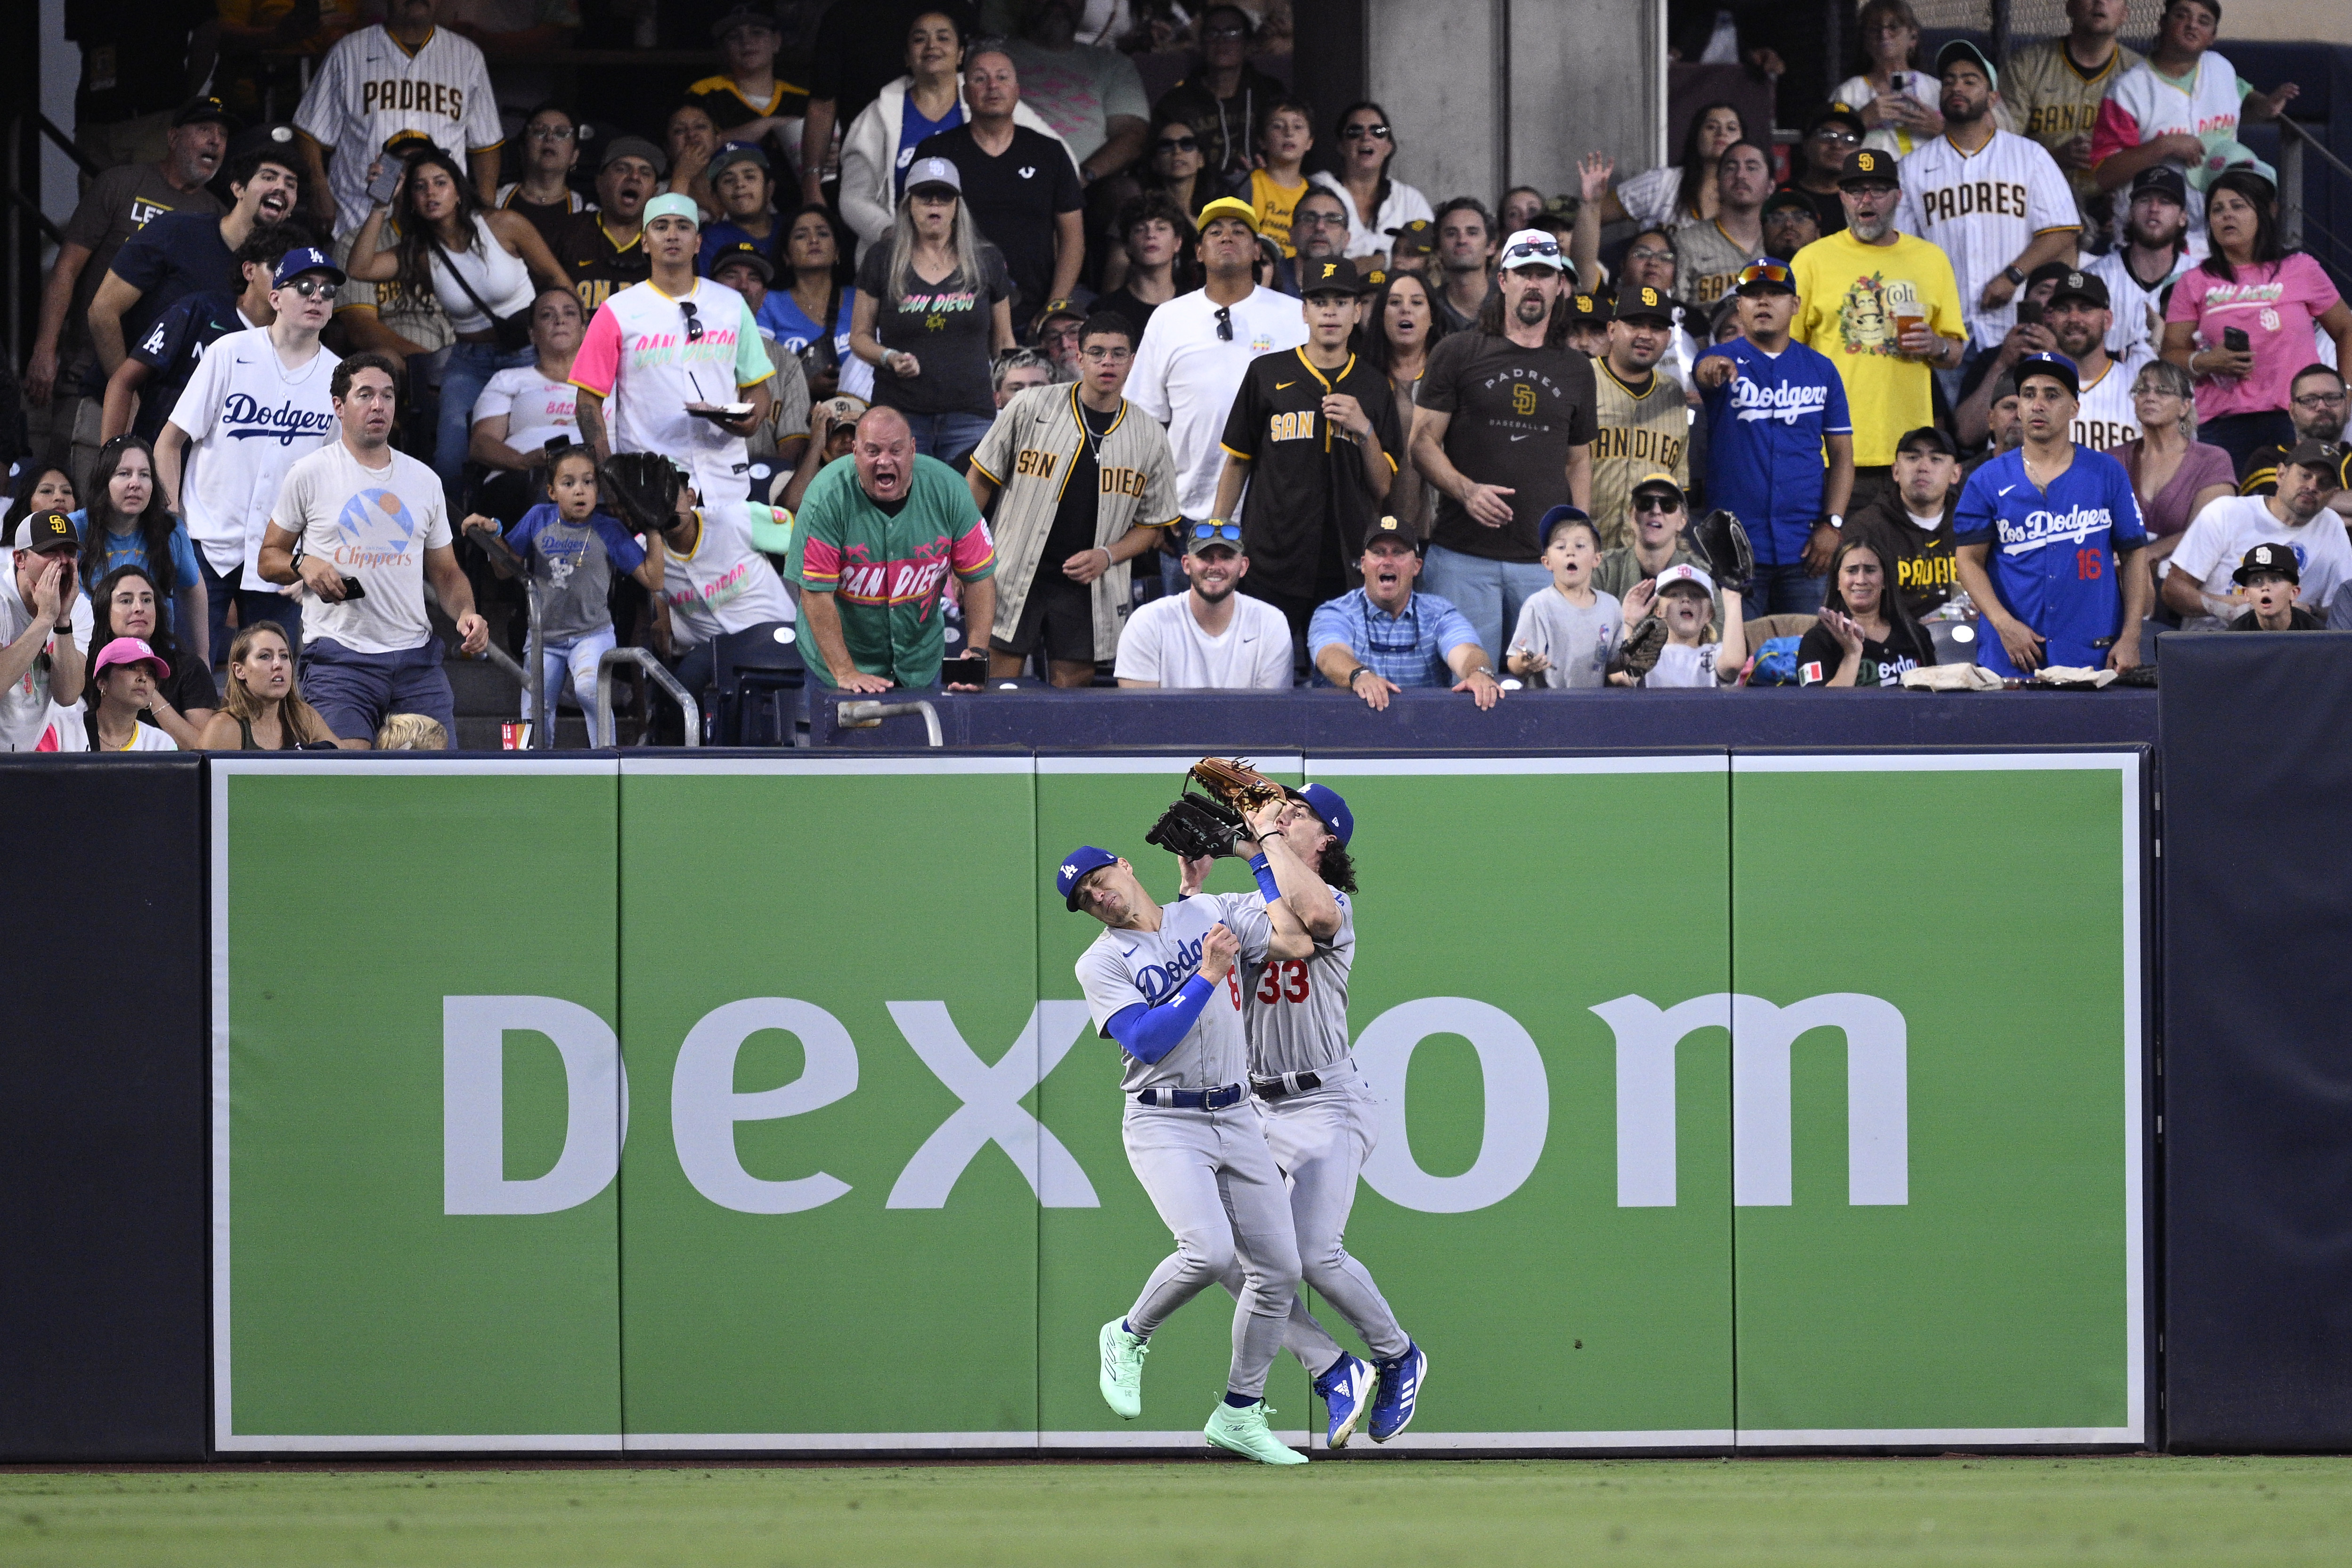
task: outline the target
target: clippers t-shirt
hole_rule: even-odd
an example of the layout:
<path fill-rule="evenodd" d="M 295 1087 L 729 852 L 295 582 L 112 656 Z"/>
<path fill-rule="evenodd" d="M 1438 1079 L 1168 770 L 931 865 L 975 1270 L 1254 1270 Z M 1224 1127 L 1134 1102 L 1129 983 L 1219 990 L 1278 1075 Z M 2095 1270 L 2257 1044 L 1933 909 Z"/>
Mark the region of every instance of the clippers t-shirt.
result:
<path fill-rule="evenodd" d="M 1535 562 L 1543 549 L 1537 528 L 1546 510 L 1571 500 L 1565 470 L 1570 446 L 1592 443 L 1597 432 L 1594 412 L 1597 392 L 1591 359 L 1569 347 L 1531 349 L 1475 330 L 1444 339 L 1430 355 L 1416 404 L 1420 409 L 1451 416 L 1443 444 L 1452 465 L 1474 482 L 1511 488 L 1512 522 L 1499 528 L 1478 524 L 1450 495 L 1439 497 L 1432 542 L 1464 554 L 1508 561 Z"/>
<path fill-rule="evenodd" d="M 170 419 L 190 436 L 180 491 L 189 534 L 216 574 L 226 576 L 246 567 L 247 587 L 260 587 L 257 554 L 282 481 L 295 462 L 336 437 L 338 428 L 329 389 L 339 356 L 321 348 L 304 365 L 285 367 L 268 329 L 257 328 L 226 335 L 207 350 L 176 403 Z"/>
<path fill-rule="evenodd" d="M 424 646 L 433 636 L 425 607 L 424 564 L 426 550 L 449 547 L 452 539 L 441 480 L 427 464 L 386 447 L 383 467 L 364 465 L 340 439 L 289 466 L 269 515 L 279 526 L 299 536 L 305 554 L 327 559 L 341 574 L 361 580 L 365 596 L 331 603 L 312 594 L 302 600 L 302 630 L 305 646 L 328 639 L 354 653 L 386 655 Z"/>
<path fill-rule="evenodd" d="M 874 369 L 872 402 L 912 414 L 967 413 L 992 419 L 996 413 L 991 377 L 992 313 L 996 301 L 1011 298 L 1012 286 L 1003 256 L 991 246 L 979 249 L 980 279 L 966 279 L 960 269 L 935 282 L 910 269 L 906 294 L 891 298 L 889 247 L 868 246 L 860 262 L 856 287 L 876 299 L 876 339 L 887 351 L 913 353 L 919 364 L 919 374 L 903 379 L 886 365 Z"/>

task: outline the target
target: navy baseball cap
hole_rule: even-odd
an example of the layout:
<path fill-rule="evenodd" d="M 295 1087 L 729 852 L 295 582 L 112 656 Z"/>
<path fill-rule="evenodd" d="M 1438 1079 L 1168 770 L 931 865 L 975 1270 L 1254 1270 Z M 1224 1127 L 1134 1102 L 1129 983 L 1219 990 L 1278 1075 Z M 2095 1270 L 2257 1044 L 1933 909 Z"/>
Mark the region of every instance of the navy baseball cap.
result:
<path fill-rule="evenodd" d="M 1118 857 L 1100 848 L 1088 845 L 1079 847 L 1065 857 L 1059 866 L 1055 883 L 1056 888 L 1065 897 L 1066 908 L 1071 912 L 1077 912 L 1076 885 L 1089 873 L 1103 866 L 1116 863 Z"/>
<path fill-rule="evenodd" d="M 1570 504 L 1560 504 L 1549 508 L 1539 520 L 1538 538 L 1548 546 L 1554 528 L 1562 522 L 1580 521 L 1590 524 L 1591 520 L 1589 513 Z"/>
<path fill-rule="evenodd" d="M 2053 351 L 2043 351 L 2024 356 L 2015 365 L 2013 374 L 2021 391 L 2025 381 L 2037 374 L 2056 380 L 2074 397 L 2080 397 L 2079 373 L 2075 363 L 2068 356 Z"/>
<path fill-rule="evenodd" d="M 1319 783 L 1310 783 L 1299 788 L 1285 787 L 1285 794 L 1307 805 L 1345 847 L 1352 836 L 1353 821 L 1352 814 L 1343 798 L 1328 787 Z"/>
<path fill-rule="evenodd" d="M 312 246 L 305 246 L 288 251 L 281 259 L 273 277 L 273 287 L 283 287 L 294 278 L 306 273 L 320 272 L 330 276 L 338 287 L 347 280 L 345 274 L 324 251 Z"/>

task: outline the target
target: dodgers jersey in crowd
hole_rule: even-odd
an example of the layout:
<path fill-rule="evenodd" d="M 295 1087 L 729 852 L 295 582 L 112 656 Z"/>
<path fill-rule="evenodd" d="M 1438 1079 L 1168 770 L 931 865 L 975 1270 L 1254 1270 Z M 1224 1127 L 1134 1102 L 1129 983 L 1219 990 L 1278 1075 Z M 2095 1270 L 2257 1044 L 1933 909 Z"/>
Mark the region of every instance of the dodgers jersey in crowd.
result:
<path fill-rule="evenodd" d="M 2154 356 L 2143 348 L 2137 348 L 2127 355 L 2113 356 L 2105 371 L 2095 382 L 2085 379 L 2079 394 L 2077 414 L 2070 429 L 2070 438 L 2079 445 L 2104 452 L 2138 438 L 2141 433 L 2131 389 L 2139 372 Z"/>
<path fill-rule="evenodd" d="M 1708 423 L 1707 497 L 1712 505 L 1732 511 L 1746 528 L 1759 563 L 1782 565 L 1799 562 L 1816 523 L 1822 519 L 1826 471 L 1825 435 L 1853 433 L 1844 383 L 1833 361 L 1794 340 L 1779 354 L 1768 353 L 1743 338 L 1705 350 L 1694 366 L 1716 356 L 1731 360 L 1738 372 L 1720 387 L 1699 387 Z"/>
<path fill-rule="evenodd" d="M 1350 1050 L 1346 999 L 1356 940 L 1351 897 L 1334 887 L 1329 889 L 1340 911 L 1340 927 L 1328 941 L 1317 937 L 1310 956 L 1304 959 L 1268 959 L 1257 974 L 1244 1008 L 1253 1071 L 1262 1076 L 1325 1070 L 1347 1059 Z"/>
<path fill-rule="evenodd" d="M 1249 1053 L 1239 985 L 1242 975 L 1257 973 L 1267 957 L 1272 926 L 1261 894 L 1254 890 L 1246 894 L 1192 895 L 1163 908 L 1158 932 L 1106 928 L 1079 957 L 1075 969 L 1097 1031 L 1107 1038 L 1110 1019 L 1132 1005 L 1161 1005 L 1198 971 L 1205 936 L 1213 925 L 1222 923 L 1240 939 L 1240 953 L 1234 968 L 1202 1009 L 1192 1030 L 1158 1062 L 1147 1063 L 1129 1055 L 1123 1060 L 1122 1092 L 1129 1094 L 1154 1087 L 1214 1088 L 1248 1081 Z"/>
<path fill-rule="evenodd" d="M 1997 347 L 2015 323 L 2015 299 L 1991 311 L 1979 304 L 1985 286 L 2018 257 L 2039 234 L 2079 228 L 2081 221 L 2071 188 L 2050 153 L 2035 141 L 1996 128 L 1990 141 L 1972 153 L 1960 151 L 1947 136 L 1938 136 L 1902 160 L 1898 169 L 1901 191 L 1895 226 L 1936 245 L 1948 256 L 1961 295 L 1963 315 L 1974 344 L 1986 349 Z"/>
<path fill-rule="evenodd" d="M 1991 544 L 1986 566 L 1997 593 L 2006 609 L 2045 639 L 2043 664 L 2105 667 L 2108 650 L 2095 644 L 2118 634 L 2122 607 L 2116 557 L 2147 543 L 2138 504 L 2120 462 L 2077 445 L 2071 465 L 2044 492 L 2026 475 L 2022 447 L 1999 455 L 1980 465 L 1967 482 L 1954 517 L 1954 545 Z M 1979 662 L 2000 675 L 2022 678 L 1996 635 L 1979 639 Z"/>
<path fill-rule="evenodd" d="M 349 234 L 362 225 L 372 207 L 366 193 L 369 166 L 393 134 L 404 131 L 421 131 L 466 167 L 468 153 L 500 147 L 505 136 L 484 56 L 476 43 L 438 26 L 413 53 L 379 24 L 349 34 L 329 49 L 294 115 L 295 126 L 331 152 L 327 179 L 338 210 L 337 232 Z"/>
<path fill-rule="evenodd" d="M 223 336 L 205 353 L 181 395 L 170 419 L 190 437 L 181 489 L 188 531 L 215 572 L 226 577 L 244 565 L 252 574 L 247 586 L 259 587 L 257 552 L 280 483 L 295 461 L 336 437 L 337 423 L 329 390 L 339 356 L 321 347 L 308 363 L 290 371 L 285 367 L 266 327 Z"/>

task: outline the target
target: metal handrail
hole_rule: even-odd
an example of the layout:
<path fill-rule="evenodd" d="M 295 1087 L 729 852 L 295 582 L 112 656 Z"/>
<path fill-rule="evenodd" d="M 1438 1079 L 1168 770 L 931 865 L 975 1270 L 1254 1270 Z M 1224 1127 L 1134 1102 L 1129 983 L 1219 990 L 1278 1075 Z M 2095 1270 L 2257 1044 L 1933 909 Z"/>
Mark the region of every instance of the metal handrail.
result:
<path fill-rule="evenodd" d="M 37 110 L 28 109 L 22 111 L 23 118 L 29 120 L 37 131 L 49 139 L 75 162 L 83 174 L 92 179 L 99 177 L 105 171 L 77 146 L 69 136 Z"/>
<path fill-rule="evenodd" d="M 703 746 L 703 719 L 697 699 L 648 649 L 635 647 L 617 647 L 606 652 L 599 661 L 593 742 L 599 747 L 617 747 L 617 724 L 613 706 L 614 673 L 622 664 L 635 664 L 679 706 L 684 723 L 685 746 L 691 747 Z"/>
<path fill-rule="evenodd" d="M 933 748 L 944 747 L 943 731 L 935 706 L 928 700 L 918 699 L 894 702 L 857 701 L 842 702 L 836 708 L 836 720 L 844 727 L 875 727 L 886 717 L 920 716 L 926 723 L 929 746 Z"/>
<path fill-rule="evenodd" d="M 2337 157 L 2329 148 L 2296 121 L 2282 115 L 2276 122 L 2280 128 L 2283 135 L 2291 135 L 2313 151 L 2336 170 L 2348 179 L 2352 179 L 2352 167 Z"/>

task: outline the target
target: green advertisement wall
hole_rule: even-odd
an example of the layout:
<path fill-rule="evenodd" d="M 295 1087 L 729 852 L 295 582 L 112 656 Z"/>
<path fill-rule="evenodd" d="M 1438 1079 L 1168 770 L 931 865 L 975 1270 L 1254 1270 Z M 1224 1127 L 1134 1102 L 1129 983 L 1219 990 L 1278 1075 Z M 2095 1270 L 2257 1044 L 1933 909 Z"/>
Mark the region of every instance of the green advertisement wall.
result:
<path fill-rule="evenodd" d="M 213 762 L 215 1446 L 223 1452 L 1190 1448 L 1222 1390 L 1233 1304 L 1213 1289 L 1156 1335 L 1140 1422 L 1118 1423 L 1095 1391 L 1095 1329 L 1126 1308 L 1171 1241 L 1120 1151 L 1118 1050 L 1093 1035 L 1071 966 L 1099 926 L 1060 907 L 1052 869 L 1079 841 L 1113 849 L 1172 898 L 1174 860 L 1142 842 L 1187 758 L 855 758 Z M 2139 758 L 2137 752 L 1792 757 L 1711 754 L 1624 758 L 1259 758 L 1276 777 L 1328 781 L 1355 810 L 1359 943 L 1349 1028 L 1382 1119 L 1349 1237 L 1433 1364 L 1407 1450 L 2143 1443 Z M 1294 1441 L 1318 1424 L 1302 1369 L 1284 1356 L 1268 1395 Z M 1211 889 L 1245 889 L 1245 869 L 1223 863 Z"/>

